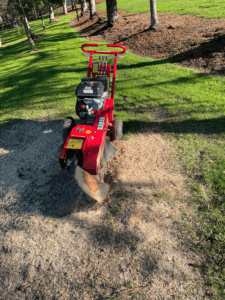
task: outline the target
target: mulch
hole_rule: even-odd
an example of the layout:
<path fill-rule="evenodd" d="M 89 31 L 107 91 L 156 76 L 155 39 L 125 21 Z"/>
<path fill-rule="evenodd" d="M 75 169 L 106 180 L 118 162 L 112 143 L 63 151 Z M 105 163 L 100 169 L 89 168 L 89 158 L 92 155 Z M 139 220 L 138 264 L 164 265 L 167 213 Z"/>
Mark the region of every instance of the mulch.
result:
<path fill-rule="evenodd" d="M 172 63 L 185 67 L 199 70 L 204 75 L 218 75 L 223 77 L 225 73 L 225 18 L 219 19 L 204 19 L 189 15 L 180 15 L 174 14 L 158 13 L 159 26 L 154 29 L 150 30 L 150 13 L 136 13 L 128 14 L 121 10 L 118 10 L 120 17 L 119 21 L 112 27 L 108 27 L 106 22 L 101 25 L 99 17 L 107 17 L 107 13 L 97 9 L 97 15 L 91 20 L 88 12 L 78 21 L 76 17 L 70 20 L 70 26 L 79 31 L 84 39 L 99 41 L 107 41 L 124 45 L 133 53 L 138 55 L 155 59 L 164 60 L 170 59 Z M 68 13 L 75 13 L 71 9 Z M 105 0 L 99 0 L 99 4 Z"/>

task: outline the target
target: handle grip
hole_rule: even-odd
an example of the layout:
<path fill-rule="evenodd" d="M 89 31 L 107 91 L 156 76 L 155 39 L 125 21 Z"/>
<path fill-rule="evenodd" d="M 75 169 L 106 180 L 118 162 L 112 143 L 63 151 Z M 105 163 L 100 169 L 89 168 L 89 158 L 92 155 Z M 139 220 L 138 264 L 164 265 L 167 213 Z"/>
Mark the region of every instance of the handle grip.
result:
<path fill-rule="evenodd" d="M 82 51 L 85 52 L 92 53 L 92 54 L 96 53 L 103 54 L 122 54 L 126 52 L 126 47 L 121 45 L 113 44 L 107 44 L 107 47 L 115 47 L 124 49 L 121 51 L 105 51 L 89 50 L 83 48 L 85 47 L 89 47 L 91 46 L 96 47 L 100 46 L 98 44 L 88 43 L 87 44 L 83 44 L 81 47 Z"/>

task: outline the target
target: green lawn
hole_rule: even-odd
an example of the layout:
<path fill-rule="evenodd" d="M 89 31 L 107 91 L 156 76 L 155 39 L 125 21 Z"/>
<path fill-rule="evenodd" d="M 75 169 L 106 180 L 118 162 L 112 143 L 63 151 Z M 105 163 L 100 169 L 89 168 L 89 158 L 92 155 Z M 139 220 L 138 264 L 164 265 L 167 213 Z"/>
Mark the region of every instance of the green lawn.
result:
<path fill-rule="evenodd" d="M 203 18 L 224 18 L 225 2 L 224 0 L 210 1 L 212 0 L 196 0 L 192 1 L 180 0 L 157 0 L 157 13 L 180 14 L 187 14 L 192 15 Z M 126 0 L 128 1 L 121 0 L 117 0 L 117 8 L 125 10 L 127 13 L 146 12 L 150 12 L 150 0 L 138 0 L 140 1 L 132 0 Z M 104 2 L 100 4 L 99 3 L 98 8 L 106 11 L 106 2 Z"/>
<path fill-rule="evenodd" d="M 127 51 L 125 58 L 118 59 L 118 68 L 115 95 L 115 117 L 124 119 L 124 138 L 129 137 L 131 133 L 139 132 L 141 128 L 157 123 L 164 132 L 169 132 L 168 137 L 174 144 L 176 150 L 176 159 L 184 168 L 184 173 L 188 175 L 192 196 L 190 200 L 192 212 L 184 212 L 184 220 L 179 224 L 190 238 L 197 252 L 201 252 L 203 256 L 207 258 L 206 267 L 213 288 L 212 292 L 215 299 L 224 299 L 225 277 L 224 264 L 218 267 L 218 262 L 224 257 L 225 241 L 224 217 L 225 209 L 224 199 L 225 191 L 225 80 L 217 76 L 200 76 L 197 71 L 176 66 L 165 60 L 155 60 L 134 55 Z M 9 30 L 1 33 L 3 46 L 0 50 L 1 71 L 0 76 L 0 128 L 10 125 L 15 121 L 45 116 L 50 120 L 63 120 L 66 116 L 71 115 L 76 118 L 75 111 L 75 90 L 80 81 L 87 73 L 87 57 L 82 56 L 81 44 L 89 41 L 79 37 L 79 33 L 67 25 L 69 21 L 75 14 L 62 18 L 53 24 L 49 24 L 48 16 L 45 17 L 46 30 L 42 30 L 41 21 L 29 22 L 35 34 L 41 34 L 43 38 L 35 42 L 38 52 L 31 52 L 23 28 L 19 33 L 14 30 Z M 170 8 L 166 8 L 166 0 L 157 0 L 158 12 L 188 13 L 204 17 L 220 17 L 225 7 L 224 1 L 217 1 L 217 6 L 211 7 L 211 1 L 195 1 L 187 2 L 179 0 L 170 2 Z M 148 10 L 149 0 L 142 1 L 134 7 L 135 0 L 128 0 L 127 12 Z M 153 111 L 159 111 L 168 114 L 168 119 L 159 123 L 151 116 Z M 118 9 L 125 8 L 122 0 L 118 0 Z M 191 219 L 194 227 L 186 226 Z M 106 50 L 106 43 L 101 43 L 101 48 Z M 198 7 L 204 5 L 205 9 L 200 11 Z M 104 3 L 99 6 L 104 8 Z"/>

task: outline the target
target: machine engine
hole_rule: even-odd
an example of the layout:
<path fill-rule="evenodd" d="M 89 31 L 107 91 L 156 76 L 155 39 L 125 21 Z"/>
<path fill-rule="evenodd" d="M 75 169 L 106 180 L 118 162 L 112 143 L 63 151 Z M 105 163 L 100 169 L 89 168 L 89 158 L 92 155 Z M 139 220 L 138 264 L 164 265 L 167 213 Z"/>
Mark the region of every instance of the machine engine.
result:
<path fill-rule="evenodd" d="M 77 96 L 76 109 L 76 113 L 79 118 L 83 120 L 86 120 L 87 124 L 94 124 L 95 120 L 95 115 L 91 113 L 94 110 L 103 110 L 106 98 L 108 97 L 109 85 L 109 77 L 105 76 L 99 76 L 95 78 L 95 81 L 93 81 L 93 78 L 83 78 L 80 83 L 77 87 L 75 95 Z"/>

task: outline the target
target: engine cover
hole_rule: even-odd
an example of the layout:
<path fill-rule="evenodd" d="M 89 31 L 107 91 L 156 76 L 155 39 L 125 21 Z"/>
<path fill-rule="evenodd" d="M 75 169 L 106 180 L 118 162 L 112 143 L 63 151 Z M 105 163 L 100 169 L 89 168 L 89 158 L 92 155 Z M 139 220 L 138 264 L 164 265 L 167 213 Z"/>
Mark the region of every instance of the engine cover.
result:
<path fill-rule="evenodd" d="M 77 87 L 75 95 L 79 98 L 82 99 L 91 97 L 99 99 L 101 98 L 104 91 L 104 85 L 102 82 L 98 81 L 82 81 Z"/>
<path fill-rule="evenodd" d="M 104 92 L 103 91 L 102 96 L 100 99 L 92 98 L 77 99 L 76 106 L 76 114 L 80 119 L 85 120 L 86 120 L 88 124 L 93 124 L 95 120 L 95 116 L 91 114 L 91 111 L 95 110 L 103 110 L 105 103 L 105 101 L 108 96 L 108 92 Z"/>

